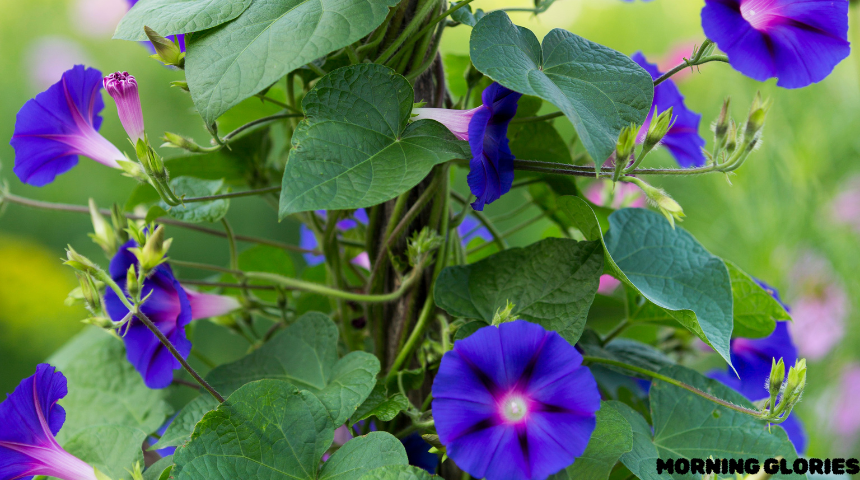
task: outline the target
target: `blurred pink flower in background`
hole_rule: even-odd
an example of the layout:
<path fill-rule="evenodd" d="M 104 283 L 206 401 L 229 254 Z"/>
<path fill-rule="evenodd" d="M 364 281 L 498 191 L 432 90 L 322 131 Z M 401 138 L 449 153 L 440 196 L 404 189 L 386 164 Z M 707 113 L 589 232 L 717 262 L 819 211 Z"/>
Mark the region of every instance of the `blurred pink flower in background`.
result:
<path fill-rule="evenodd" d="M 599 294 L 608 295 L 612 293 L 621 283 L 620 281 L 609 275 L 605 274 L 600 277 L 598 292 Z"/>
<path fill-rule="evenodd" d="M 33 91 L 43 91 L 60 80 L 64 72 L 79 64 L 92 64 L 83 47 L 73 40 L 58 36 L 51 36 L 38 39 L 28 47 L 24 56 Z"/>
<path fill-rule="evenodd" d="M 829 416 L 832 430 L 845 444 L 852 445 L 857 439 L 860 432 L 860 408 L 858 408 L 858 398 L 860 398 L 860 364 L 854 364 L 847 366 L 842 372 L 834 404 Z"/>
<path fill-rule="evenodd" d="M 683 41 L 675 44 L 668 52 L 658 59 L 657 64 L 660 71 L 665 72 L 670 70 L 683 62 L 685 57 L 689 59 L 693 55 L 693 50 L 697 47 L 698 43 L 694 41 Z M 678 83 L 683 81 L 693 73 L 693 69 L 686 68 L 672 76 L 672 80 Z"/>
<path fill-rule="evenodd" d="M 90 37 L 105 38 L 111 38 L 119 22 L 127 11 L 128 7 L 126 0 L 74 0 L 70 12 L 72 23 L 79 32 Z"/>
<path fill-rule="evenodd" d="M 849 310 L 849 302 L 846 292 L 833 272 L 827 260 L 811 252 L 807 252 L 796 263 L 791 274 L 794 294 L 791 313 L 793 320 L 788 326 L 797 345 L 799 355 L 814 361 L 823 357 L 839 342 L 845 333 L 845 323 Z"/>
<path fill-rule="evenodd" d="M 613 183 L 608 180 L 598 180 L 591 183 L 585 190 L 585 197 L 594 204 L 601 206 L 610 207 L 615 209 L 628 207 L 633 208 L 641 208 L 646 205 L 646 201 L 642 191 L 635 185 L 631 183 L 621 182 L 616 183 L 613 190 Z"/>
<path fill-rule="evenodd" d="M 847 225 L 851 227 L 858 233 L 860 233 L 860 176 L 855 176 L 844 182 L 839 194 L 834 199 L 831 205 L 831 214 L 834 220 L 838 223 Z"/>

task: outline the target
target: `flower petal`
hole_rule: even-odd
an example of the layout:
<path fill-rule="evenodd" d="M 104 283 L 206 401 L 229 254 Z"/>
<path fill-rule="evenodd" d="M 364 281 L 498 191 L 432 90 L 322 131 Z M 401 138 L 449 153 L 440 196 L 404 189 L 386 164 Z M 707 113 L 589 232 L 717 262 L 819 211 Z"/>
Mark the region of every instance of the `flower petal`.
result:
<path fill-rule="evenodd" d="M 242 307 L 237 299 L 233 297 L 199 292 L 186 288 L 185 292 L 188 298 L 191 310 L 191 321 L 195 320 L 220 316 L 231 312 Z"/>

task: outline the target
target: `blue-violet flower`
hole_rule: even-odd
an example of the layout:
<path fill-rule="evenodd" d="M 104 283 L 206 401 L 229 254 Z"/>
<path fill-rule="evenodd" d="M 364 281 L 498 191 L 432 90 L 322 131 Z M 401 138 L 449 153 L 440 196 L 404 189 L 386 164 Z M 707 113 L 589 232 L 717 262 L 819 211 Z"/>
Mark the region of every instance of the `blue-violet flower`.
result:
<path fill-rule="evenodd" d="M 699 134 L 699 127 L 702 115 L 694 112 L 686 107 L 683 96 L 674 82 L 669 79 L 655 87 L 654 96 L 651 109 L 636 139 L 640 142 L 644 140 L 651 122 L 655 114 L 655 110 L 661 113 L 673 108 L 673 116 L 671 126 L 661 142 L 677 161 L 682 168 L 705 166 L 706 159 L 701 149 L 707 144 Z M 655 79 L 662 75 L 656 64 L 649 63 L 644 55 L 640 52 L 636 52 L 631 58 L 642 67 Z"/>
<path fill-rule="evenodd" d="M 77 164 L 79 155 L 84 155 L 109 167 L 120 168 L 117 162 L 126 158 L 119 149 L 98 133 L 102 120 L 99 113 L 105 107 L 99 91 L 102 86 L 102 74 L 98 70 L 77 65 L 63 74 L 61 80 L 26 103 L 17 114 L 14 133 L 10 143 L 15 148 L 15 165 L 13 171 L 22 182 L 36 186 L 43 186 L 52 182 L 56 176 L 66 172 Z"/>
<path fill-rule="evenodd" d="M 34 375 L 24 379 L 16 388 L 0 405 L 0 479 L 16 479 L 37 475 L 41 475 L 68 480 L 96 480 L 94 468 L 66 451 L 57 443 L 55 436 L 61 428 L 65 420 L 65 410 L 56 402 L 67 395 L 67 384 L 65 376 L 49 364 L 39 364 Z"/>
<path fill-rule="evenodd" d="M 703 28 L 706 36 L 728 55 L 730 64 L 743 74 L 756 80 L 763 81 L 775 77 L 779 78 L 776 85 L 787 88 L 799 88 L 821 81 L 830 74 L 836 65 L 850 54 L 850 45 L 847 39 L 849 0 L 706 0 L 701 15 Z"/>
<path fill-rule="evenodd" d="M 453 349 L 444 355 L 432 388 L 432 412 L 441 443 L 446 446 L 447 454 L 462 469 L 476 478 L 492 480 L 542 480 L 573 463 L 583 452 L 595 427 L 595 413 L 600 407 L 600 397 L 596 382 L 589 369 L 582 366 L 582 356 L 557 333 L 522 319 L 494 327 L 486 327 L 455 343 Z"/>
<path fill-rule="evenodd" d="M 470 162 L 470 170 L 467 179 L 471 192 L 478 198 L 471 206 L 476 210 L 483 210 L 485 204 L 492 203 L 510 190 L 514 178 L 513 155 L 508 145 L 507 132 L 510 121 L 516 115 L 517 103 L 521 95 L 504 87 L 495 82 L 484 90 L 482 96 L 483 105 L 471 110 L 459 110 L 428 108 L 413 108 L 413 120 L 430 119 L 438 121 L 447 127 L 459 139 L 469 141 L 473 157 Z"/>
<path fill-rule="evenodd" d="M 196 292 L 184 288 L 176 279 L 169 264 L 160 264 L 144 282 L 141 293 L 141 298 L 149 296 L 140 309 L 173 344 L 183 357 L 187 357 L 191 349 L 191 342 L 187 339 L 184 327 L 193 320 L 225 314 L 240 307 L 238 301 L 232 297 Z M 155 389 L 168 387 L 173 379 L 173 370 L 181 368 L 180 364 L 150 330 L 135 316 L 121 332 L 126 346 L 128 361 L 139 371 L 147 387 Z M 125 290 L 127 270 L 133 265 L 137 268 L 138 260 L 129 249 L 138 246 L 132 239 L 121 247 L 110 262 L 109 275 Z M 122 321 L 129 311 L 112 289 L 107 289 L 104 298 L 106 310 L 113 321 Z"/>

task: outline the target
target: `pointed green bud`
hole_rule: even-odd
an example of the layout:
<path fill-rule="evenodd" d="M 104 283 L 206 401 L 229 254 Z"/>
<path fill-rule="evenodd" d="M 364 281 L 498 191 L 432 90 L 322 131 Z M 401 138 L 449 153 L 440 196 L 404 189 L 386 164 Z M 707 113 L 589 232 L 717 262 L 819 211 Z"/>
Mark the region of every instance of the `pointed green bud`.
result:
<path fill-rule="evenodd" d="M 503 323 L 511 322 L 517 320 L 517 316 L 512 315 L 512 311 L 516 306 L 508 300 L 506 300 L 506 306 L 503 310 L 497 309 L 492 320 L 491 325 L 497 326 Z"/>
<path fill-rule="evenodd" d="M 128 241 L 129 236 L 125 229 L 126 219 L 120 206 L 121 205 L 114 203 L 111 208 L 111 221 L 118 244 L 122 244 Z"/>
<path fill-rule="evenodd" d="M 725 145 L 730 123 L 729 110 L 730 109 L 731 97 L 727 97 L 724 101 L 718 118 L 713 126 L 715 134 L 715 143 L 721 148 Z"/>
<path fill-rule="evenodd" d="M 465 74 L 466 81 L 469 88 L 475 88 L 478 84 L 483 78 L 484 74 L 475 68 L 473 64 L 470 61 L 469 67 L 466 69 Z"/>
<path fill-rule="evenodd" d="M 101 214 L 94 200 L 90 197 L 89 202 L 89 207 L 94 233 L 88 234 L 93 241 L 102 248 L 108 257 L 112 257 L 116 252 L 118 248 L 118 244 L 114 228 Z"/>
<path fill-rule="evenodd" d="M 96 314 L 102 312 L 102 301 L 100 293 L 93 279 L 87 274 L 76 272 L 74 272 L 79 282 L 81 295 L 84 301 L 86 306 L 92 313 Z"/>
<path fill-rule="evenodd" d="M 146 240 L 146 236 L 144 232 L 142 222 L 140 224 L 136 222 L 131 219 L 127 219 L 127 224 L 128 226 L 125 230 L 132 239 L 139 245 L 145 244 Z"/>
<path fill-rule="evenodd" d="M 170 83 L 171 87 L 175 87 L 185 91 L 186 92 L 190 92 L 188 85 L 186 81 L 173 81 Z"/>
<path fill-rule="evenodd" d="M 114 326 L 113 322 L 108 318 L 100 316 L 94 316 L 81 320 L 82 323 L 89 325 L 93 325 L 104 329 L 113 328 Z"/>
<path fill-rule="evenodd" d="M 180 47 L 177 42 L 166 39 L 149 27 L 145 25 L 144 31 L 152 44 L 157 54 L 156 58 L 160 59 L 165 65 L 175 66 L 180 68 L 184 68 L 185 53 L 181 51 Z"/>
<path fill-rule="evenodd" d="M 655 116 L 652 120 L 643 146 L 644 149 L 649 150 L 653 149 L 663 138 L 667 133 L 671 125 L 673 109 L 671 106 L 669 109 L 657 115 L 655 110 Z"/>
<path fill-rule="evenodd" d="M 140 285 L 138 281 L 137 273 L 134 265 L 131 265 L 127 271 L 126 282 L 126 288 L 128 293 L 132 298 L 136 299 L 140 293 Z"/>
<path fill-rule="evenodd" d="M 617 141 L 615 153 L 615 172 L 613 177 L 613 181 L 618 181 L 624 168 L 626 168 L 635 150 L 636 140 L 639 128 L 636 124 L 632 124 L 627 127 L 623 128 L 620 133 Z"/>
<path fill-rule="evenodd" d="M 734 152 L 737 147 L 737 143 L 738 129 L 737 124 L 733 120 L 729 120 L 729 127 L 726 139 L 725 148 L 726 152 L 730 155 Z"/>
<path fill-rule="evenodd" d="M 166 261 L 166 256 L 173 239 L 164 240 L 164 227 L 160 225 L 154 229 L 146 239 L 143 247 L 139 248 L 132 248 L 128 249 L 137 257 L 141 268 L 147 275 L 155 268 Z"/>
<path fill-rule="evenodd" d="M 650 185 L 636 177 L 625 177 L 625 181 L 633 183 L 640 187 L 644 192 L 650 203 L 658 209 L 670 223 L 673 229 L 675 228 L 675 221 L 683 221 L 685 215 L 681 206 L 662 189 Z"/>
<path fill-rule="evenodd" d="M 180 148 L 190 152 L 200 153 L 204 151 L 204 148 L 197 144 L 192 140 L 174 133 L 169 132 L 165 132 L 163 139 L 165 142 L 161 147 L 174 148 Z"/>
<path fill-rule="evenodd" d="M 147 174 L 144 170 L 139 163 L 128 160 L 117 160 L 117 162 L 120 166 L 124 172 L 126 176 L 130 177 L 142 182 L 148 182 L 149 180 Z"/>
<path fill-rule="evenodd" d="M 780 392 L 785 376 L 785 366 L 782 358 L 781 357 L 778 363 L 775 358 L 772 358 L 772 366 L 768 382 L 768 388 L 771 398 L 776 398 Z"/>
<path fill-rule="evenodd" d="M 426 262 L 433 251 L 441 246 L 443 240 L 436 232 L 428 227 L 424 227 L 420 232 L 416 232 L 407 242 L 407 255 L 409 263 L 413 267 Z"/>
<path fill-rule="evenodd" d="M 87 274 L 94 274 L 99 271 L 99 266 L 86 257 L 78 253 L 69 245 L 66 250 L 67 254 L 67 258 L 64 264 Z"/>
<path fill-rule="evenodd" d="M 745 129 L 745 138 L 751 140 L 756 137 L 756 135 L 760 133 L 764 125 L 767 114 L 772 105 L 772 101 L 770 99 L 762 100 L 759 92 L 753 100 Z"/>
<path fill-rule="evenodd" d="M 806 379 L 806 359 L 798 359 L 793 367 L 791 367 L 788 373 L 788 378 L 786 382 L 786 387 L 783 396 L 784 401 L 788 401 L 792 406 L 800 397 L 805 387 Z"/>

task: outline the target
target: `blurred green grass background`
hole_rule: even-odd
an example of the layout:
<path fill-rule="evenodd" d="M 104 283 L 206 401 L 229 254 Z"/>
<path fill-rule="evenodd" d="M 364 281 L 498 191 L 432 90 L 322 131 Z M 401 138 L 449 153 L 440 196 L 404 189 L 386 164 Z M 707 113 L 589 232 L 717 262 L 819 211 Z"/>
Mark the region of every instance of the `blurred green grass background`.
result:
<path fill-rule="evenodd" d="M 678 82 L 690 108 L 703 114 L 702 135 L 710 141 L 709 123 L 717 116 L 723 97 L 732 95 L 734 117 L 742 122 L 756 90 L 774 99 L 762 146 L 731 179 L 721 175 L 655 181 L 680 201 L 688 216 L 683 225 L 710 250 L 781 289 L 789 304 L 802 293 L 797 281 L 790 281 L 793 265 L 809 251 L 827 260 L 850 298 L 845 337 L 825 358 L 811 363 L 808 392 L 799 410 L 811 438 L 810 455 L 859 454 L 855 436 L 836 436 L 832 410 L 840 395 L 842 372 L 859 359 L 857 317 L 851 301 L 860 291 L 860 237 L 854 230 L 833 220 L 833 201 L 846 181 L 859 173 L 860 58 L 854 53 L 823 83 L 792 91 L 777 88 L 774 81 L 759 83 L 745 78 L 724 64 L 709 64 Z M 125 202 L 135 183 L 88 159 L 46 188 L 23 186 L 12 173 L 14 153 L 8 143 L 14 128 L 15 115 L 23 103 L 46 87 L 38 78 L 56 70 L 55 80 L 75 59 L 106 72 L 123 69 L 136 75 L 140 85 L 147 128 L 151 137 L 169 131 L 196 137 L 201 145 L 208 138 L 187 94 L 167 85 L 182 74 L 149 59 L 147 49 L 135 43 L 110 40 L 112 29 L 125 7 L 125 0 L 29 0 L 25 2 L 0 2 L 0 149 L 1 177 L 15 194 L 46 201 L 85 204 L 91 196 L 102 206 Z M 86 215 L 33 210 L 10 204 L 0 220 L 0 393 L 9 391 L 77 330 L 85 313 L 80 307 L 66 307 L 62 301 L 76 283 L 71 271 L 59 263 L 67 243 L 86 255 L 103 260 L 102 252 L 86 237 L 91 228 Z M 539 38 L 553 28 L 563 28 L 628 54 L 640 49 L 653 60 L 665 58 L 680 47 L 688 50 L 703 39 L 699 19 L 702 0 L 661 0 L 627 3 L 616 0 L 559 0 L 538 19 L 527 13 L 511 13 L 514 22 L 532 28 Z M 234 199 L 228 218 L 238 232 L 298 243 L 296 223 L 278 223 L 276 213 L 260 199 Z M 224 264 L 229 256 L 223 240 L 173 228 L 169 233 L 175 240 L 170 255 L 184 260 Z M 130 151 L 112 102 L 106 95 L 103 134 L 118 146 Z M 445 53 L 468 54 L 469 27 L 461 26 L 448 31 L 442 45 Z M 490 217 L 501 215 L 522 203 L 525 192 L 516 191 L 486 208 Z M 513 236 L 511 244 L 527 244 L 540 238 L 551 226 L 544 220 Z M 528 5 L 528 1 L 476 0 L 472 7 L 487 9 Z M 650 156 L 646 166 L 672 166 L 672 160 L 664 151 Z M 570 130 L 565 121 L 555 121 L 562 133 Z M 500 224 L 503 231 L 526 217 Z M 852 34 L 857 10 L 852 9 Z"/>

